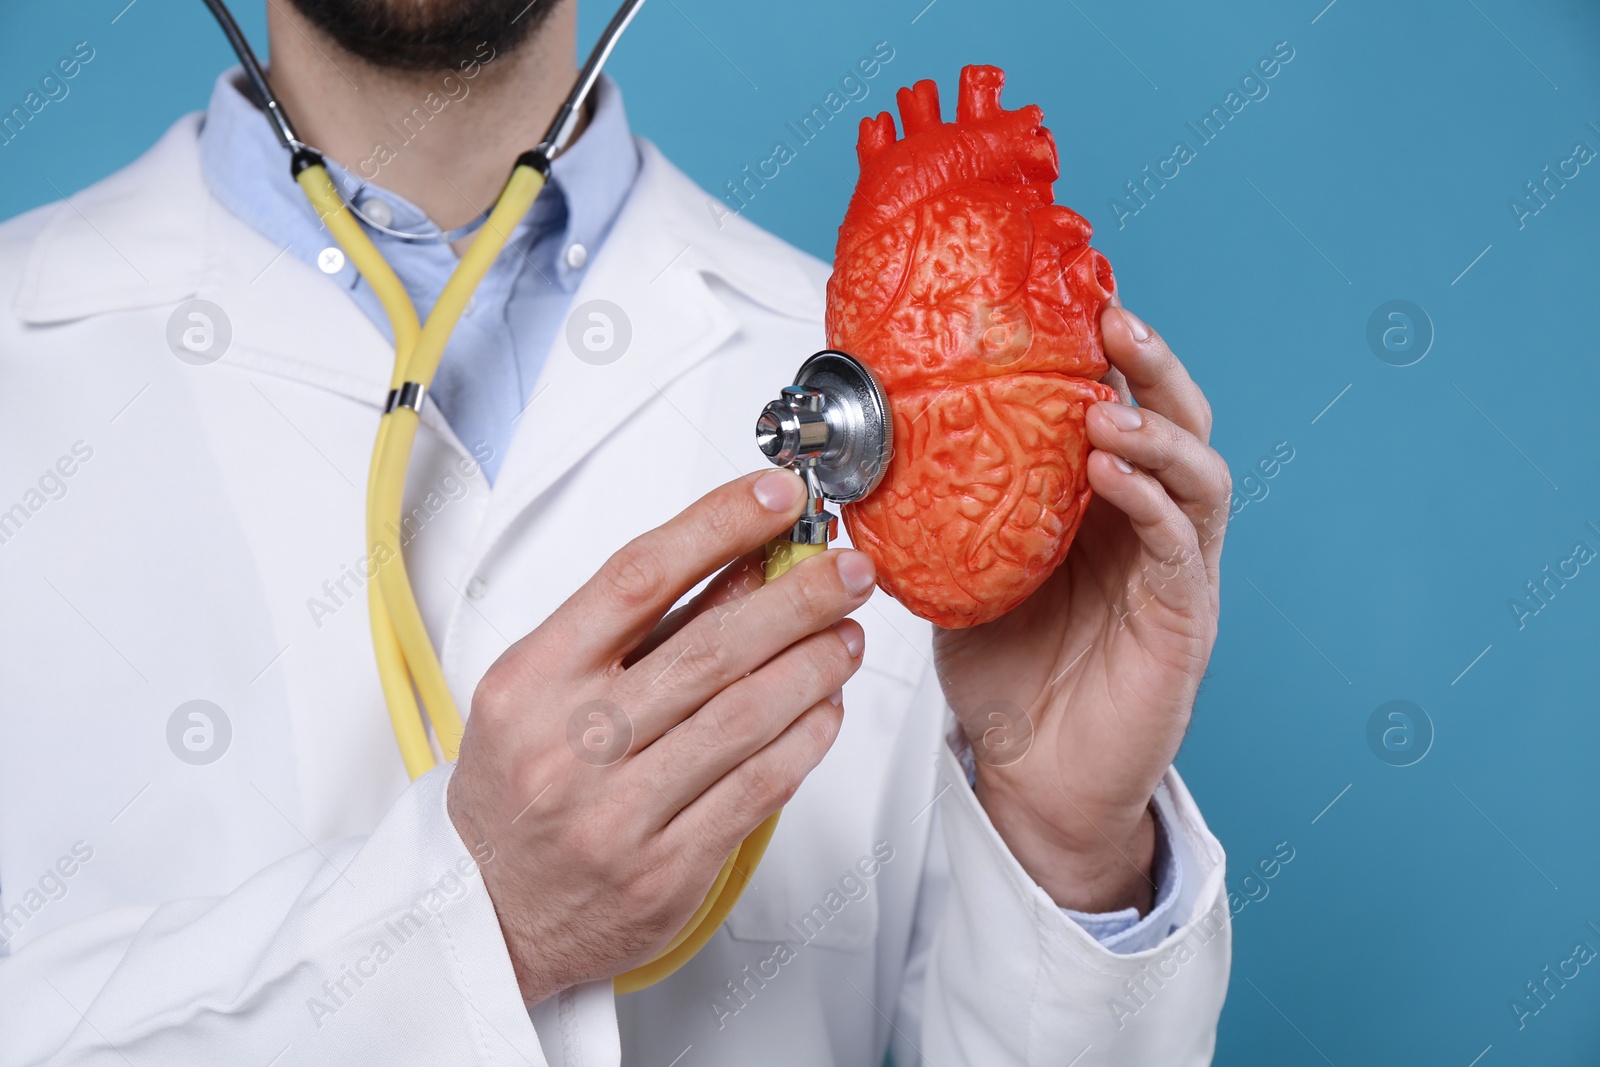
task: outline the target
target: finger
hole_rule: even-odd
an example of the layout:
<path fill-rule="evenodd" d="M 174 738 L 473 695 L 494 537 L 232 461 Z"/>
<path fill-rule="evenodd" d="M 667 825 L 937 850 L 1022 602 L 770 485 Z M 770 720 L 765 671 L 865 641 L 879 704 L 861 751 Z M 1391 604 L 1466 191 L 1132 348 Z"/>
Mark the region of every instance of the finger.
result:
<path fill-rule="evenodd" d="M 669 844 L 684 851 L 711 848 L 721 855 L 729 855 L 764 819 L 787 804 L 806 777 L 819 764 L 831 746 L 842 724 L 843 707 L 824 700 L 803 712 L 780 736 L 730 771 L 675 816 L 662 832 Z"/>
<path fill-rule="evenodd" d="M 1119 307 L 1109 307 L 1102 313 L 1101 324 L 1105 353 L 1112 366 L 1123 374 L 1133 398 L 1141 406 L 1156 409 L 1203 441 L 1208 443 L 1212 422 L 1211 409 L 1203 393 L 1161 337 L 1130 312 Z"/>
<path fill-rule="evenodd" d="M 626 672 L 617 687 L 618 700 L 630 709 L 635 730 L 634 751 L 641 750 L 727 688 L 807 636 L 826 630 L 864 603 L 873 590 L 876 575 L 870 558 L 855 550 L 832 550 L 801 561 L 780 578 L 729 606 L 703 613 Z"/>
<path fill-rule="evenodd" d="M 758 549 L 739 558 L 725 568 L 715 577 L 688 603 L 673 609 L 657 624 L 648 637 L 629 653 L 624 660 L 624 666 L 631 666 L 675 634 L 691 619 L 709 610 L 733 603 L 760 588 L 764 580 L 764 550 Z"/>
<path fill-rule="evenodd" d="M 764 544 L 788 528 L 798 516 L 804 499 L 804 485 L 793 471 L 781 469 L 740 478 L 707 494 L 665 524 L 634 539 L 610 557 L 600 570 L 552 614 L 546 625 L 561 636 L 556 646 L 573 666 L 595 668 L 613 665 L 646 638 L 668 609 L 690 589 L 715 570 Z"/>
<path fill-rule="evenodd" d="M 1110 452 L 1097 449 L 1091 451 L 1088 463 L 1089 482 L 1095 493 L 1126 514 L 1147 558 L 1134 580 L 1142 587 L 1135 595 L 1142 598 L 1155 598 L 1178 613 L 1193 614 L 1210 572 L 1203 563 L 1193 525 L 1153 475 L 1132 467 Z"/>
<path fill-rule="evenodd" d="M 1134 402 L 1125 376 L 1113 366 L 1101 377 L 1100 382 L 1112 389 L 1123 404 L 1130 405 Z"/>
<path fill-rule="evenodd" d="M 773 741 L 809 708 L 825 700 L 840 698 L 842 685 L 860 668 L 865 633 L 855 620 L 845 619 L 828 629 L 795 643 L 752 674 L 724 690 L 677 727 L 640 752 L 632 767 L 651 778 L 663 803 L 656 813 L 661 827 L 734 768 Z"/>
<path fill-rule="evenodd" d="M 1095 403 L 1088 412 L 1087 425 L 1091 443 L 1153 474 L 1195 527 L 1200 547 L 1210 560 L 1219 555 L 1232 495 L 1231 478 L 1223 457 L 1188 432 L 1152 409 L 1136 408 L 1112 402 Z"/>

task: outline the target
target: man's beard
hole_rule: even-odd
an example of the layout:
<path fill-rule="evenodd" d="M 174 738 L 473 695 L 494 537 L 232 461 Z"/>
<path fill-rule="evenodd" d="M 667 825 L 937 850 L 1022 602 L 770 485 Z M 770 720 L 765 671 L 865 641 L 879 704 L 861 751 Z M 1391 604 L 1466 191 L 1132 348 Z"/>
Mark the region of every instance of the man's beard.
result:
<path fill-rule="evenodd" d="M 498 53 L 510 52 L 534 33 L 561 0 L 292 0 L 293 5 L 315 26 L 348 52 L 380 68 L 413 71 L 436 71 L 454 67 L 474 56 L 474 50 L 486 42 Z"/>

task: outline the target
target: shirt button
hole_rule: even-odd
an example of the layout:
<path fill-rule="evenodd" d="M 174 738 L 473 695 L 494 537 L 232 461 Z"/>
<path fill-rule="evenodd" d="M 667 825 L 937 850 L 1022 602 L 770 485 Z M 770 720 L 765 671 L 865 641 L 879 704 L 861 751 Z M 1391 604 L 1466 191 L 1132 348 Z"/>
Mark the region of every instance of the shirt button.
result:
<path fill-rule="evenodd" d="M 372 223 L 380 227 L 391 227 L 393 220 L 393 210 L 387 202 L 376 198 L 370 198 L 362 206 L 362 211 Z"/>
<path fill-rule="evenodd" d="M 469 298 L 463 308 L 463 315 L 469 316 L 473 314 L 477 306 L 477 294 L 474 292 Z"/>
<path fill-rule="evenodd" d="M 323 273 L 331 275 L 338 274 L 345 267 L 345 256 L 341 248 L 331 246 L 322 250 L 317 256 L 317 265 Z"/>
<path fill-rule="evenodd" d="M 480 599 L 485 595 L 487 586 L 482 577 L 475 575 L 471 577 L 466 586 L 466 592 L 467 596 L 473 599 Z"/>
<path fill-rule="evenodd" d="M 587 249 L 581 243 L 574 243 L 568 246 L 565 255 L 565 261 L 569 268 L 576 270 L 582 269 L 587 261 Z"/>

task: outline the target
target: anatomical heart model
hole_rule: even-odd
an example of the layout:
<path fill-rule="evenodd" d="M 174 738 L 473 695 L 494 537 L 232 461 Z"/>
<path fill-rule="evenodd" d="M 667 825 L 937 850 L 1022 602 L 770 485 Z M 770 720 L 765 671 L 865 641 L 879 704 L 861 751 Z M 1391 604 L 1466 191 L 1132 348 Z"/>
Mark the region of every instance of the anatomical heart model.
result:
<path fill-rule="evenodd" d="M 1088 244 L 1092 230 L 1085 218 L 1051 201 L 1059 173 L 1056 145 L 1037 105 L 1006 111 L 999 104 L 1005 74 L 994 66 L 968 66 L 962 70 L 955 122 L 942 122 L 936 84 L 925 80 L 897 95 L 905 135 L 898 139 L 890 113 L 862 121 L 858 145 L 861 176 L 842 223 L 827 298 L 828 343 L 861 359 L 880 378 L 893 410 L 895 452 L 882 485 L 866 499 L 843 509 L 853 542 L 876 562 L 881 586 L 916 614 L 946 628 L 962 628 L 991 621 L 1025 601 L 1063 561 L 1088 505 L 1086 409 L 1117 394 L 1098 380 L 1108 371 L 1097 323 L 1116 286 L 1107 260 Z"/>

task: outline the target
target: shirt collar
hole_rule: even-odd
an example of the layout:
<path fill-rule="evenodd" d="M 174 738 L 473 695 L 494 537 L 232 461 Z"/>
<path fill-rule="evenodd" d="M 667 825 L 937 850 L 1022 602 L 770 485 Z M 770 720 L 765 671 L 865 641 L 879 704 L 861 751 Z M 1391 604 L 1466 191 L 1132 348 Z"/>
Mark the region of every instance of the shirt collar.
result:
<path fill-rule="evenodd" d="M 603 72 L 591 95 L 592 107 L 589 122 L 579 138 L 551 163 L 551 183 L 563 194 L 567 217 L 557 267 L 557 278 L 568 290 L 575 289 L 582 266 L 574 267 L 566 252 L 575 245 L 584 248 L 588 259 L 597 251 L 637 179 L 640 168 L 640 156 L 625 113 L 620 86 Z"/>
<path fill-rule="evenodd" d="M 626 116 L 620 86 L 603 73 L 590 96 L 591 116 L 581 136 L 552 163 L 551 180 L 512 239 L 526 251 L 547 234 L 559 234 L 550 262 L 539 270 L 566 291 L 575 290 L 586 265 L 605 238 L 640 171 L 640 157 Z M 268 122 L 243 91 L 241 70 L 236 66 L 222 74 L 216 82 L 199 137 L 201 168 L 209 187 L 226 208 L 299 259 L 313 264 L 329 243 L 328 235 L 288 171 L 286 155 Z M 338 188 L 364 206 L 370 198 L 381 198 L 392 212 L 391 228 L 423 230 L 433 226 L 420 208 L 329 158 L 328 170 Z M 402 241 L 368 230 L 387 258 L 438 254 L 440 246 Z M 351 288 L 360 280 L 348 263 L 334 276 Z M 356 163 L 365 171 L 374 157 Z"/>

